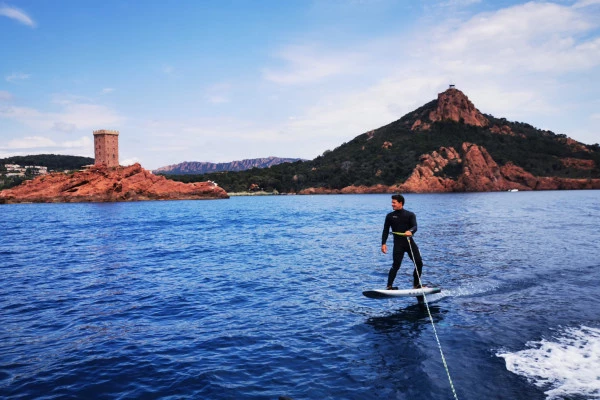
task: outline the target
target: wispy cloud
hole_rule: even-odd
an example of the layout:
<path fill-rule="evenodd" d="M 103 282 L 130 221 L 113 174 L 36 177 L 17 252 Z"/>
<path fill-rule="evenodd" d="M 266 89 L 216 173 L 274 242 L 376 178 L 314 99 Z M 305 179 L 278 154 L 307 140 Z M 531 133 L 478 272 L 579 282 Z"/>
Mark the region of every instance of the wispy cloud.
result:
<path fill-rule="evenodd" d="M 103 88 L 101 92 L 103 94 L 108 94 L 113 92 L 117 89 L 111 88 Z"/>
<path fill-rule="evenodd" d="M 438 2 L 438 6 L 443 7 L 465 7 L 481 3 L 481 0 L 447 0 L 439 3 Z"/>
<path fill-rule="evenodd" d="M 29 136 L 9 141 L 6 146 L 0 146 L 0 154 L 4 157 L 36 153 L 49 152 L 60 154 L 67 154 L 71 155 L 76 154 L 90 156 L 93 152 L 93 142 L 90 135 L 81 137 L 75 140 L 57 141 L 48 137 L 40 136 Z"/>
<path fill-rule="evenodd" d="M 57 131 L 69 133 L 73 131 L 77 128 L 75 124 L 71 123 L 61 122 L 55 122 L 52 128 L 52 129 Z"/>
<path fill-rule="evenodd" d="M 4 5 L 0 4 L 0 16 L 4 16 L 15 20 L 21 23 L 30 27 L 34 28 L 36 25 L 32 18 L 23 11 L 17 8 Z"/>
<path fill-rule="evenodd" d="M 72 149 L 73 148 L 86 148 L 91 150 L 93 147 L 93 142 L 91 138 L 91 134 L 90 136 L 83 136 L 76 140 L 67 141 L 60 143 L 60 147 Z"/>
<path fill-rule="evenodd" d="M 0 91 L 0 101 L 8 101 L 12 100 L 13 97 L 11 93 L 7 91 Z"/>
<path fill-rule="evenodd" d="M 483 12 L 461 20 L 455 18 L 425 19 L 413 36 L 382 37 L 356 44 L 345 57 L 339 49 L 330 50 L 316 45 L 308 48 L 291 46 L 278 54 L 285 63 L 282 67 L 265 69 L 263 78 L 279 84 L 295 84 L 319 82 L 322 87 L 310 106 L 272 129 L 276 132 L 285 132 L 289 138 L 304 136 L 331 148 L 356 135 L 393 121 L 433 98 L 451 83 L 457 84 L 481 110 L 498 116 L 528 121 L 546 121 L 564 112 L 568 100 L 563 97 L 567 93 L 580 93 L 581 89 L 573 74 L 590 73 L 600 68 L 600 38 L 597 33 L 600 23 L 596 16 L 580 7 L 540 2 L 532 2 L 489 12 Z M 344 89 L 330 90 L 333 77 L 350 77 Z M 294 148 L 298 151 L 311 147 L 300 142 Z"/>
<path fill-rule="evenodd" d="M 114 111 L 106 106 L 93 104 L 68 103 L 63 105 L 63 108 L 57 112 L 43 112 L 33 108 L 12 106 L 0 108 L 0 119 L 6 119 L 15 121 L 38 130 L 67 132 L 71 132 L 81 130 L 90 130 L 98 129 L 105 126 L 117 126 L 123 122 L 124 118 Z"/>
<path fill-rule="evenodd" d="M 536 3 L 532 2 L 504 9 L 494 13 L 483 13 L 475 16 L 459 26 L 446 25 L 434 33 L 434 43 L 435 55 L 439 61 L 443 61 L 446 70 L 467 71 L 479 74 L 499 73 L 503 74 L 517 70 L 524 71 L 566 72 L 587 68 L 600 63 L 599 38 L 583 39 L 585 33 L 597 27 L 598 23 L 593 21 L 578 9 L 550 3 Z"/>
<path fill-rule="evenodd" d="M 19 72 L 15 72 L 17 73 L 12 73 L 12 74 L 5 77 L 5 80 L 10 83 L 12 83 L 18 81 L 28 80 L 30 77 L 30 75 L 28 74 L 23 73 Z"/>
<path fill-rule="evenodd" d="M 129 166 L 140 162 L 140 159 L 137 157 L 133 157 L 131 158 L 125 159 L 120 161 L 120 165 L 125 166 Z"/>
<path fill-rule="evenodd" d="M 320 49 L 314 46 L 296 46 L 286 47 L 274 56 L 283 61 L 284 66 L 280 68 L 265 68 L 263 71 L 263 76 L 265 80 L 280 84 L 289 85 L 314 83 L 335 77 L 341 75 L 345 75 L 353 72 L 360 58 L 359 54 L 351 52 L 344 52 L 340 51 L 334 52 L 330 50 Z"/>
<path fill-rule="evenodd" d="M 205 97 L 206 97 L 207 101 L 213 104 L 221 104 L 230 102 L 230 97 L 231 85 L 227 83 L 222 83 L 220 84 L 216 84 L 211 86 L 207 89 Z"/>
<path fill-rule="evenodd" d="M 577 2 L 574 5 L 575 8 L 586 7 L 600 4 L 600 0 L 581 0 Z"/>
<path fill-rule="evenodd" d="M 53 140 L 46 137 L 38 136 L 31 136 L 12 140 L 8 142 L 7 149 L 27 149 L 42 148 L 55 147 L 58 145 Z"/>

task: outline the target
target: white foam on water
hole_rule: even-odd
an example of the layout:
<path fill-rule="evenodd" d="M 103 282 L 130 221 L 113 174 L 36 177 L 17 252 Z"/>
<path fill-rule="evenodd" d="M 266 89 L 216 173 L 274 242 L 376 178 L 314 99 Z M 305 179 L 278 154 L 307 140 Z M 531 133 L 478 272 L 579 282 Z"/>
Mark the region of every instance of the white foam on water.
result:
<path fill-rule="evenodd" d="M 480 295 L 495 290 L 500 286 L 497 284 L 467 284 L 455 288 L 447 289 L 442 288 L 442 293 L 448 296 L 459 297 L 467 296 Z"/>
<path fill-rule="evenodd" d="M 498 353 L 496 355 L 505 359 L 507 369 L 516 374 L 526 377 L 530 382 L 543 389 L 549 400 L 561 399 L 572 396 L 584 399 L 600 399 L 600 329 L 582 326 L 577 328 L 568 328 L 563 330 L 552 340 L 543 339 L 537 342 L 527 342 L 527 349 L 512 353 Z"/>

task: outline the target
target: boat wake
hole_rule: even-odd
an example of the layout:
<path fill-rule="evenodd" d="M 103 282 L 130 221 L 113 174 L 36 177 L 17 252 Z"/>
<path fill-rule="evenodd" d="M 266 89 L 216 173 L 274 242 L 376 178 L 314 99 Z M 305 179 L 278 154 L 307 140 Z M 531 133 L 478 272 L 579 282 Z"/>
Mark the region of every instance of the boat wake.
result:
<path fill-rule="evenodd" d="M 543 390 L 550 400 L 571 398 L 600 399 L 600 373 L 598 369 L 600 362 L 600 329 L 584 326 L 564 329 L 555 337 L 548 340 L 544 339 L 540 341 L 527 343 L 527 349 L 515 352 L 498 352 L 496 355 L 505 359 L 507 369 L 514 373 L 525 377 L 529 381 Z"/>

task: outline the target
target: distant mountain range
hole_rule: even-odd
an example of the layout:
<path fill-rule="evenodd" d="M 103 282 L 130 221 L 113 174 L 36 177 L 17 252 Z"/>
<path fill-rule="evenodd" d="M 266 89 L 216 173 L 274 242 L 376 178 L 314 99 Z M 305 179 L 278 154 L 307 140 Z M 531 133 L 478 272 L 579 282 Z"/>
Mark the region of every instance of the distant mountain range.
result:
<path fill-rule="evenodd" d="M 281 158 L 272 156 L 266 158 L 246 159 L 238 161 L 233 161 L 225 163 L 195 162 L 185 162 L 158 168 L 152 172 L 156 174 L 173 175 L 202 174 L 229 171 L 242 171 L 254 168 L 268 168 L 279 164 L 296 162 L 304 160 L 297 158 Z"/>

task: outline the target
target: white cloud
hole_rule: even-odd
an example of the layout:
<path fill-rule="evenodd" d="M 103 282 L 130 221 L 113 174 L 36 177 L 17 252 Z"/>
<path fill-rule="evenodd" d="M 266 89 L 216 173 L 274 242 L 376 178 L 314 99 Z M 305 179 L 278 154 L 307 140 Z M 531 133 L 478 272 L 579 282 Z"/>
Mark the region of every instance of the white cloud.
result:
<path fill-rule="evenodd" d="M 598 27 L 598 23 L 581 10 L 552 3 L 528 3 L 507 8 L 493 13 L 481 13 L 457 26 L 449 24 L 444 25 L 434 33 L 433 54 L 438 65 L 448 71 L 474 73 L 479 75 L 530 72 L 562 73 L 590 68 L 600 63 L 600 43 L 598 38 L 587 39 L 585 35 Z"/>
<path fill-rule="evenodd" d="M 281 68 L 264 68 L 263 73 L 263 79 L 279 84 L 290 85 L 313 83 L 341 75 L 352 73 L 360 60 L 360 56 L 356 53 L 348 52 L 334 52 L 330 50 L 319 49 L 313 46 L 290 46 L 280 51 L 276 56 L 285 63 L 285 67 Z"/>
<path fill-rule="evenodd" d="M 1 91 L 0 89 L 0 101 L 8 101 L 12 100 L 13 97 L 11 93 L 7 91 Z"/>
<path fill-rule="evenodd" d="M 102 105 L 86 104 L 70 104 L 58 116 L 62 122 L 73 124 L 79 129 L 103 129 L 104 127 L 119 126 L 125 119 L 112 110 L 107 107 Z"/>
<path fill-rule="evenodd" d="M 352 71 L 366 71 L 344 91 L 322 89 L 322 93 L 305 113 L 295 113 L 295 118 L 280 128 L 290 133 L 326 138 L 353 137 L 357 134 L 393 121 L 435 97 L 437 92 L 445 90 L 447 84 L 454 83 L 467 94 L 480 110 L 498 116 L 530 121 L 529 117 L 563 113 L 559 91 L 576 92 L 581 90 L 574 79 L 560 81 L 563 74 L 594 70 L 600 66 L 600 39 L 595 32 L 600 21 L 580 9 L 557 4 L 532 2 L 474 16 L 462 22 L 451 20 L 433 21 L 430 26 L 420 26 L 420 31 L 408 40 L 406 36 L 355 45 L 358 56 L 346 57 L 332 56 L 334 67 L 312 70 L 313 60 L 327 60 L 334 52 L 298 51 L 299 57 L 289 56 L 290 66 L 278 75 L 264 75 L 279 83 L 302 83 Z M 344 69 L 342 59 L 353 59 L 353 63 Z M 365 85 L 369 76 L 383 77 Z M 287 54 L 296 54 L 292 46 Z M 378 60 L 378 66 L 368 60 Z"/>
<path fill-rule="evenodd" d="M 12 74 L 5 77 L 5 80 L 10 83 L 12 83 L 18 81 L 27 80 L 31 77 L 29 76 L 31 75 L 18 72 L 14 73 L 12 73 Z"/>
<path fill-rule="evenodd" d="M 10 140 L 5 147 L 0 147 L 0 153 L 5 157 L 20 155 L 50 152 L 57 154 L 77 155 L 90 156 L 93 152 L 93 142 L 90 135 L 81 137 L 75 140 L 70 140 L 59 142 L 48 137 L 40 136 L 28 136 L 21 138 Z"/>
<path fill-rule="evenodd" d="M 438 4 L 438 6 L 443 7 L 466 7 L 474 4 L 478 4 L 481 3 L 481 0 L 448 0 L 442 2 Z"/>
<path fill-rule="evenodd" d="M 93 149 L 93 142 L 90 134 L 89 136 L 85 136 L 81 137 L 77 140 L 67 141 L 61 143 L 60 147 L 67 148 L 82 148 L 89 149 L 89 150 Z"/>
<path fill-rule="evenodd" d="M 4 16 L 15 20 L 23 24 L 33 28 L 36 24 L 26 13 L 19 9 L 14 7 L 10 7 L 5 5 L 0 5 L 0 16 Z"/>
<path fill-rule="evenodd" d="M 581 8 L 600 4 L 600 0 L 583 0 L 576 2 L 574 5 L 575 8 Z"/>
<path fill-rule="evenodd" d="M 133 157 L 121 161 L 118 163 L 123 166 L 129 166 L 140 162 L 139 158 L 135 157 Z"/>
<path fill-rule="evenodd" d="M 69 123 L 59 122 L 55 122 L 52 128 L 54 130 L 68 133 L 73 131 L 77 128 L 75 124 Z"/>
<path fill-rule="evenodd" d="M 219 104 L 228 103 L 230 99 L 231 84 L 225 83 L 217 84 L 211 86 L 207 89 L 205 97 L 208 102 L 215 104 Z"/>
<path fill-rule="evenodd" d="M 62 110 L 55 112 L 43 112 L 32 108 L 11 106 L 4 108 L 0 108 L 0 118 L 13 120 L 35 129 L 48 131 L 53 130 L 64 132 L 70 132 L 78 130 L 90 130 L 101 129 L 105 127 L 118 126 L 124 121 L 124 118 L 106 106 L 90 104 L 83 104 L 66 102 L 58 104 L 62 106 Z"/>
<path fill-rule="evenodd" d="M 31 108 L 11 106 L 12 107 L 2 108 L 0 110 L 0 118 L 11 119 L 23 122 L 29 120 L 34 120 L 42 117 L 43 113 Z"/>
<path fill-rule="evenodd" d="M 113 92 L 117 89 L 111 88 L 103 88 L 101 93 L 104 94 L 108 94 Z"/>
<path fill-rule="evenodd" d="M 39 136 L 31 136 L 18 139 L 14 139 L 8 142 L 7 149 L 30 149 L 39 148 L 56 147 L 56 143 L 52 140 L 48 138 Z"/>

